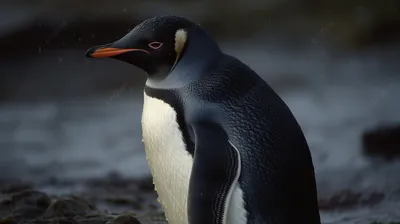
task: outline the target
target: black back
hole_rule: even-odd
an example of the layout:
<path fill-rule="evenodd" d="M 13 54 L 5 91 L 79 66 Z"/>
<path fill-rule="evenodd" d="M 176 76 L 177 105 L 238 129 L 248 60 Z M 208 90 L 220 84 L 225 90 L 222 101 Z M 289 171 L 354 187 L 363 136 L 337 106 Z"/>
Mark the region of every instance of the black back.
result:
<path fill-rule="evenodd" d="M 187 121 L 194 119 L 192 115 L 200 110 L 204 110 L 204 116 L 210 116 L 206 111 L 213 110 L 212 119 L 223 127 L 229 136 L 230 141 L 240 150 L 242 171 L 239 182 L 244 194 L 245 207 L 248 212 L 248 224 L 266 224 L 301 223 L 316 224 L 320 223 L 317 199 L 317 193 L 312 160 L 306 140 L 300 127 L 288 107 L 266 82 L 261 79 L 255 72 L 235 58 L 227 55 L 222 54 L 213 60 L 196 80 L 176 88 L 164 89 L 146 86 L 145 93 L 150 96 L 160 99 L 174 107 L 178 115 L 177 119 L 184 136 L 188 152 L 193 156 L 194 146 L 194 137 Z"/>

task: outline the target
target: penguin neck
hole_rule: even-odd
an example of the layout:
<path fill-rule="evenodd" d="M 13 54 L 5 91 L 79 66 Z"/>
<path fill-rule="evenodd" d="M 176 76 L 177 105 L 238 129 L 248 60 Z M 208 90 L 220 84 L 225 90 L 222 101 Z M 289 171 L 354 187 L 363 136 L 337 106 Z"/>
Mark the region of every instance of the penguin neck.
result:
<path fill-rule="evenodd" d="M 219 47 L 211 37 L 201 28 L 196 28 L 191 30 L 186 44 L 179 60 L 173 68 L 168 72 L 164 74 L 153 76 L 149 76 L 145 85 L 152 88 L 165 89 L 177 88 L 185 86 L 197 80 L 208 72 L 215 63 L 223 54 Z"/>

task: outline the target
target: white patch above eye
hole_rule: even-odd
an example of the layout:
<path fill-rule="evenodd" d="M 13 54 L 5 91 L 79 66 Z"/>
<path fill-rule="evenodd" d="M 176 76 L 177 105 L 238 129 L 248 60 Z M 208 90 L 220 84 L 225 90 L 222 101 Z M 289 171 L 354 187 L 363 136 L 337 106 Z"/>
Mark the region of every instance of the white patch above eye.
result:
<path fill-rule="evenodd" d="M 187 40 L 187 32 L 183 29 L 179 29 L 175 34 L 175 50 L 178 55 L 181 53 L 184 47 Z"/>
<path fill-rule="evenodd" d="M 149 47 L 153 49 L 158 49 L 164 44 L 161 42 L 152 42 L 148 44 Z"/>
<path fill-rule="evenodd" d="M 176 59 L 174 64 L 171 69 L 174 68 L 178 61 L 180 57 L 187 40 L 187 34 L 186 30 L 182 29 L 180 29 L 176 31 L 175 36 L 175 45 Z"/>

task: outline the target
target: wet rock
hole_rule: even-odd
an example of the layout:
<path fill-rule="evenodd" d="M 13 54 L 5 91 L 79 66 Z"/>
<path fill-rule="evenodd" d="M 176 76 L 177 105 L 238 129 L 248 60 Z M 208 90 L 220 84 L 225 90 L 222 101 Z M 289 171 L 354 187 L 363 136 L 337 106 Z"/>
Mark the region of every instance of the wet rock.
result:
<path fill-rule="evenodd" d="M 102 214 L 97 214 L 99 215 L 92 216 L 72 217 L 52 217 L 54 218 L 35 220 L 34 224 L 35 223 L 39 224 L 43 223 L 53 224 L 59 224 L 63 223 L 68 224 L 104 224 L 113 217 Z"/>
<path fill-rule="evenodd" d="M 32 190 L 27 190 L 10 194 L 5 194 L 1 195 L 0 200 L 1 198 L 0 205 L 0 217 L 11 218 L 16 221 L 20 221 L 26 219 L 33 219 L 42 216 L 52 200 L 44 193 Z"/>
<path fill-rule="evenodd" d="M 104 206 L 104 208 L 116 211 L 124 211 L 128 210 L 133 212 L 142 213 L 145 211 L 152 213 L 159 211 L 161 207 L 157 202 L 157 197 L 151 178 L 135 179 L 124 178 L 114 174 L 109 176 L 106 178 L 93 180 L 89 180 L 84 184 L 86 189 L 88 189 L 86 194 L 81 196 L 93 204 L 100 204 Z"/>
<path fill-rule="evenodd" d="M 30 189 L 32 188 L 32 186 L 19 180 L 10 179 L 6 179 L 4 180 L 0 180 L 0 193 L 4 193 L 2 194 L 17 192 Z"/>
<path fill-rule="evenodd" d="M 70 197 L 55 199 L 52 204 L 50 197 L 44 193 L 36 191 L 23 191 L 11 195 L 7 198 L 3 197 L 1 201 L 2 208 L 1 206 L 0 224 L 23 223 L 35 223 L 46 224 L 55 223 L 59 224 L 63 223 L 68 224 L 104 224 L 113 217 L 109 214 L 97 211 L 94 206 L 91 205 L 82 199 L 75 197 Z M 3 211 L 9 211 L 6 213 Z"/>
<path fill-rule="evenodd" d="M 33 189 L 32 185 L 19 181 L 14 180 L 0 181 L 0 224 L 85 224 L 167 224 L 164 214 L 156 203 L 156 194 L 153 189 L 151 178 L 137 179 L 124 178 L 116 174 L 112 174 L 105 178 L 84 181 L 60 180 L 56 178 L 51 178 L 35 185 L 45 189 L 49 189 L 49 185 L 58 188 L 82 189 L 82 192 L 74 195 L 54 196 L 50 196 L 45 193 Z M 120 211 L 129 211 L 133 213 L 120 213 Z M 113 212 L 103 211 L 105 210 L 110 210 Z"/>
<path fill-rule="evenodd" d="M 0 194 L 0 224 L 36 224 L 107 224 L 142 224 L 138 219 L 136 219 L 134 213 L 127 213 L 118 215 L 100 211 L 94 206 L 82 198 L 74 196 L 67 196 L 55 198 L 51 198 L 45 193 L 34 190 L 25 190 L 25 188 L 10 188 L 9 185 L 2 185 L 6 188 L 0 188 L 0 192 L 9 192 Z M 156 224 L 161 222 L 144 222 L 144 224 Z M 22 189 L 19 191 L 16 189 Z"/>
<path fill-rule="evenodd" d="M 164 212 L 159 212 L 157 213 L 152 213 L 145 216 L 139 217 L 138 218 L 141 223 L 142 224 L 168 224 L 168 222 L 166 220 Z"/>
<path fill-rule="evenodd" d="M 366 155 L 373 156 L 377 156 L 382 157 L 386 159 L 392 159 L 395 157 L 400 157 L 400 125 L 393 125 L 391 126 L 381 126 L 364 132 L 362 138 L 362 142 L 364 151 Z"/>
<path fill-rule="evenodd" d="M 61 198 L 52 203 L 44 215 L 45 218 L 54 217 L 69 217 L 84 216 L 92 213 L 96 213 L 97 212 L 95 208 L 83 199 L 72 196 L 65 198 Z"/>
<path fill-rule="evenodd" d="M 323 198 L 319 199 L 319 207 L 321 210 L 348 209 L 353 208 L 357 206 L 369 206 L 377 204 L 384 199 L 384 194 L 375 192 L 371 193 L 357 193 L 350 190 L 344 190 L 339 192 L 328 198 Z"/>
<path fill-rule="evenodd" d="M 137 220 L 134 216 L 134 214 L 128 213 L 126 214 L 122 214 L 111 220 L 106 223 L 107 224 L 141 224 L 138 219 Z"/>

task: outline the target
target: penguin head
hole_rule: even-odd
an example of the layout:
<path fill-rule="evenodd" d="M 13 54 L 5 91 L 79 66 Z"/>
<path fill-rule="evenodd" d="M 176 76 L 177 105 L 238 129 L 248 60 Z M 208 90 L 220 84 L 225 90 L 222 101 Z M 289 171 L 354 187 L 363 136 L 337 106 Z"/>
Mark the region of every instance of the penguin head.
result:
<path fill-rule="evenodd" d="M 187 40 L 188 31 L 197 25 L 182 17 L 174 16 L 160 16 L 146 20 L 138 25 L 122 38 L 112 43 L 93 47 L 86 52 L 86 56 L 92 58 L 112 58 L 129 63 L 144 70 L 150 76 L 155 76 L 160 73 L 165 74 L 172 70 L 181 58 L 184 52 Z"/>

